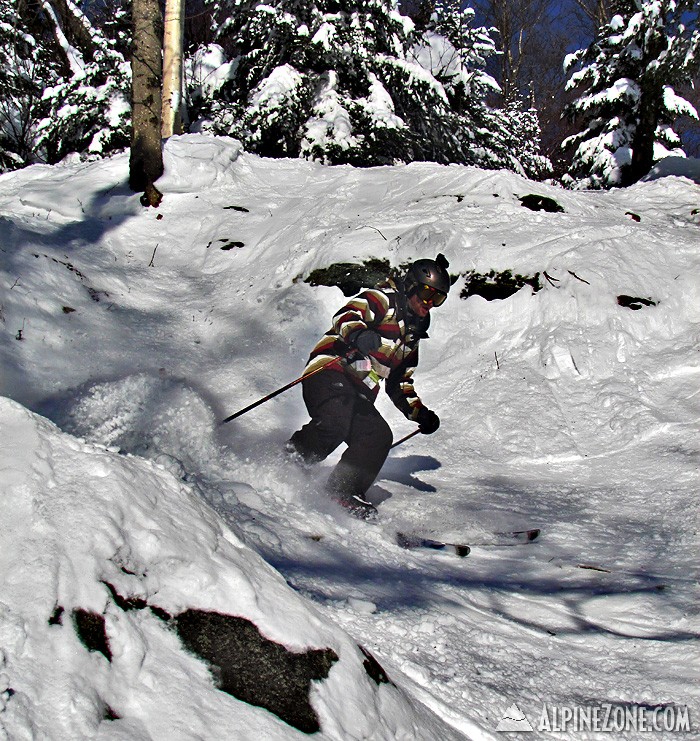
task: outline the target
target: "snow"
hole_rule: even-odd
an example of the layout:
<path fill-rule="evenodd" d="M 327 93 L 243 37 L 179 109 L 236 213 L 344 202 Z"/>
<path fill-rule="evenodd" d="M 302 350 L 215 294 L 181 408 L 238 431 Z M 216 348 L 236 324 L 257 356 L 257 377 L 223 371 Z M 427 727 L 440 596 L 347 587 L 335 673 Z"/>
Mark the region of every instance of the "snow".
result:
<path fill-rule="evenodd" d="M 676 176 L 689 178 L 700 185 L 700 160 L 692 158 L 680 157 L 675 157 L 671 156 L 663 159 L 656 163 L 648 175 L 643 180 L 648 181 L 655 180 L 661 177 Z"/>
<path fill-rule="evenodd" d="M 314 103 L 313 107 L 314 117 L 310 118 L 306 124 L 301 149 L 303 153 L 311 153 L 316 146 L 324 148 L 331 142 L 344 149 L 357 145 L 357 139 L 352 134 L 352 124 L 350 116 L 343 104 L 344 102 L 338 91 L 338 76 L 335 71 L 330 70 L 322 75 L 314 95 Z"/>
<path fill-rule="evenodd" d="M 121 610 L 105 585 L 174 614 L 191 607 L 247 617 L 268 637 L 292 649 L 332 648 L 340 659 L 310 693 L 325 739 L 496 739 L 500 723 L 531 723 L 535 739 L 553 735 L 537 728 L 544 709 L 601 706 L 688 707 L 695 734 L 700 717 L 697 675 L 697 529 L 700 308 L 697 161 L 666 158 L 643 183 L 610 192 L 567 192 L 505 172 L 426 163 L 367 169 L 255 158 L 229 139 L 189 134 L 167 141 L 162 207 L 145 210 L 126 186 L 128 155 L 98 162 L 31 167 L 0 177 L 0 368 L 0 492 L 0 739 L 288 739 L 300 733 L 272 714 L 216 690 L 205 663 L 181 648 L 177 635 L 150 610 Z M 338 288 L 310 286 L 302 281 L 315 268 L 379 256 L 394 265 L 442 251 L 455 272 L 501 270 L 542 277 L 542 291 L 525 288 L 504 301 L 460 300 L 462 277 L 435 316 L 415 375 L 417 391 L 441 417 L 440 431 L 395 448 L 370 494 L 382 514 L 377 525 L 351 520 L 322 498 L 321 484 L 337 457 L 307 471 L 284 461 L 282 444 L 306 418 L 298 386 L 223 427 L 217 421 L 299 376 L 311 347 L 345 299 Z M 540 526 L 543 535 L 532 545 L 474 548 L 467 558 L 398 548 L 390 535 L 398 528 L 478 543 L 497 530 Z M 70 617 L 75 608 L 103 614 L 113 661 L 81 645 Z M 530 192 L 557 199 L 565 213 L 532 212 L 517 200 Z M 365 673 L 359 643 L 376 657 L 394 684 L 378 685 Z M 382 395 L 378 403 L 398 439 L 414 429 Z M 654 301 L 635 311 L 617 304 L 620 294 Z M 584 739 L 613 736 L 578 731 L 559 736 Z"/>

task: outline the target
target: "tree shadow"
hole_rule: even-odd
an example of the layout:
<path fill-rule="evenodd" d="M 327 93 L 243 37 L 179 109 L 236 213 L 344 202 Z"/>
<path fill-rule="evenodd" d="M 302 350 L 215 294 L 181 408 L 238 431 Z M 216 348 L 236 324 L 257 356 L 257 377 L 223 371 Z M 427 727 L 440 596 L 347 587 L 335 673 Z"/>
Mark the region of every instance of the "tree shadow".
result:
<path fill-rule="evenodd" d="M 585 605 L 592 598 L 623 596 L 632 600 L 645 595 L 664 600 L 657 584 L 640 578 L 635 584 L 603 585 L 590 578 L 573 580 L 571 572 L 563 572 L 560 577 L 545 576 L 536 569 L 523 568 L 515 573 L 497 569 L 487 576 L 472 573 L 466 565 L 471 557 L 463 561 L 426 553 L 425 567 L 413 563 L 411 569 L 369 563 L 351 546 L 323 538 L 316 545 L 315 558 L 297 558 L 266 547 L 261 548 L 263 558 L 283 574 L 290 585 L 305 596 L 320 603 L 335 602 L 359 591 L 376 605 L 379 613 L 398 613 L 435 608 L 452 612 L 455 607 L 466 612 L 480 612 L 538 634 L 553 636 L 581 636 L 597 634 L 630 641 L 697 642 L 697 632 L 669 627 L 635 631 L 622 625 L 606 625 L 586 617 Z M 553 599 L 562 609 L 566 625 L 552 624 L 546 611 L 524 610 L 520 597 L 535 602 Z"/>
<path fill-rule="evenodd" d="M 93 192 L 90 200 L 85 203 L 78 201 L 83 217 L 62 224 L 49 221 L 52 210 L 50 204 L 36 204 L 37 215 L 45 212 L 50 228 L 38 228 L 40 223 L 37 217 L 30 222 L 25 219 L 11 216 L 2 216 L 3 231 L 5 235 L 4 244 L 13 246 L 2 250 L 6 256 L 2 259 L 10 273 L 18 260 L 25 256 L 22 251 L 27 245 L 68 256 L 85 247 L 93 247 L 110 231 L 119 227 L 140 213 L 129 208 L 115 209 L 110 214 L 108 205 L 112 199 L 121 198 L 125 202 L 134 198 L 138 199 L 138 195 L 131 192 L 126 177 Z M 37 183 L 37 193 L 41 195 L 40 183 Z M 47 198 L 51 196 L 51 189 L 47 189 Z M 55 188 L 55 183 L 50 184 Z"/>
<path fill-rule="evenodd" d="M 421 480 L 416 476 L 417 472 L 438 470 L 442 465 L 438 460 L 431 456 L 419 455 L 409 455 L 399 458 L 389 457 L 383 467 L 380 475 L 381 479 L 392 481 L 411 487 L 419 491 L 433 493 L 437 491 L 435 487 Z"/>

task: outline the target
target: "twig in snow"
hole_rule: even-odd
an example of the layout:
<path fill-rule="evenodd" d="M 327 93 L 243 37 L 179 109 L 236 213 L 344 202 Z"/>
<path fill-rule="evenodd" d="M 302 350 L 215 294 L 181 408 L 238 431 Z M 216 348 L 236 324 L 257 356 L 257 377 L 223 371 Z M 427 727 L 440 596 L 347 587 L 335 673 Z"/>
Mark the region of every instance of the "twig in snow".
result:
<path fill-rule="evenodd" d="M 148 265 L 148 267 L 154 267 L 154 260 L 157 248 L 160 245 L 156 244 L 150 261 Z"/>
<path fill-rule="evenodd" d="M 581 278 L 574 272 L 570 270 L 568 270 L 569 274 L 570 274 L 578 280 L 586 284 L 591 285 L 589 281 L 586 280 Z"/>
<path fill-rule="evenodd" d="M 570 356 L 572 361 L 573 366 L 578 374 L 581 375 L 581 373 L 572 354 L 570 352 Z"/>
<path fill-rule="evenodd" d="M 500 370 L 500 364 L 498 358 L 497 353 L 495 350 L 494 354 L 496 362 L 497 368 L 497 370 Z"/>
<path fill-rule="evenodd" d="M 545 277 L 552 286 L 557 287 L 554 282 L 559 282 L 559 279 L 553 278 L 550 276 L 548 274 L 545 270 L 544 273 L 543 273 Z"/>
<path fill-rule="evenodd" d="M 363 227 L 357 227 L 360 228 L 369 228 L 373 229 L 379 233 L 385 241 L 388 241 L 384 234 L 377 228 L 370 225 L 363 225 Z"/>
<path fill-rule="evenodd" d="M 577 564 L 578 568 L 588 570 L 596 571 L 604 573 L 612 573 L 611 570 L 590 564 Z"/>

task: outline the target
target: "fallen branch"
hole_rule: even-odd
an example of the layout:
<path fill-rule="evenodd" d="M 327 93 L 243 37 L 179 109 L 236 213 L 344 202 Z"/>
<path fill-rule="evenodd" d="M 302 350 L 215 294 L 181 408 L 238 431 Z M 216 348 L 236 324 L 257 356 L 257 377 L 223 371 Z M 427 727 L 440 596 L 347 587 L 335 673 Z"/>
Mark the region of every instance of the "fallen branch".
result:
<path fill-rule="evenodd" d="M 569 274 L 570 274 L 578 280 L 586 284 L 591 285 L 589 281 L 586 280 L 581 278 L 572 271 L 568 269 Z"/>
<path fill-rule="evenodd" d="M 577 567 L 583 569 L 587 570 L 591 570 L 604 573 L 612 573 L 612 571 L 608 569 L 600 567 L 590 564 L 577 564 Z"/>
<path fill-rule="evenodd" d="M 551 285 L 558 288 L 555 284 L 555 282 L 559 282 L 559 279 L 554 278 L 550 277 L 546 271 L 544 271 L 543 274 L 548 281 Z"/>
<path fill-rule="evenodd" d="M 364 225 L 360 227 L 358 227 L 358 229 L 363 228 L 370 228 L 378 232 L 382 238 L 386 241 L 388 241 L 384 234 L 377 228 L 370 225 Z"/>
<path fill-rule="evenodd" d="M 159 244 L 156 244 L 150 261 L 148 265 L 148 267 L 154 267 L 154 260 L 157 248 L 158 248 Z"/>

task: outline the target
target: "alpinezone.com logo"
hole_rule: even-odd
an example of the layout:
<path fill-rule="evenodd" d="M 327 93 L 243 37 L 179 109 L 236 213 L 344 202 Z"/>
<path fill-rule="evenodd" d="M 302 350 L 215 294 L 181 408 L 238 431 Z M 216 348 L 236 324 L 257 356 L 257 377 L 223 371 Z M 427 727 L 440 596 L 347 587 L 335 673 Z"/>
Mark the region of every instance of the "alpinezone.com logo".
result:
<path fill-rule="evenodd" d="M 690 712 L 688 706 L 664 705 L 655 706 L 645 705 L 619 705 L 608 703 L 592 706 L 563 706 L 543 705 L 536 723 L 531 722 L 515 702 L 510 706 L 495 730 L 505 732 L 530 732 L 536 730 L 542 732 L 555 733 L 592 732 L 613 734 L 618 733 L 642 732 L 686 733 L 692 730 Z"/>

